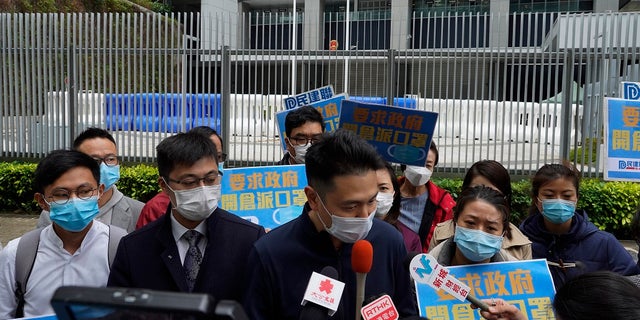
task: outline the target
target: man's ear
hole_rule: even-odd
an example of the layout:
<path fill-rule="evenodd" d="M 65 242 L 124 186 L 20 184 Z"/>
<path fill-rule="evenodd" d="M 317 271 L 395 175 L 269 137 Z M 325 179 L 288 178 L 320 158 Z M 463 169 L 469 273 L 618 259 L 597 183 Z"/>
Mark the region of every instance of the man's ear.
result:
<path fill-rule="evenodd" d="M 166 193 L 166 192 L 168 188 L 166 183 L 163 178 L 159 176 L 158 179 L 158 183 L 162 191 Z"/>
<path fill-rule="evenodd" d="M 34 195 L 34 199 L 38 204 L 42 210 L 49 211 L 50 211 L 50 208 L 48 204 L 45 200 L 43 195 L 39 193 L 35 193 Z"/>
<path fill-rule="evenodd" d="M 317 211 L 319 204 L 318 197 L 319 197 L 315 190 L 311 187 L 309 186 L 305 186 L 304 191 L 308 201 L 309 205 L 310 206 L 312 210 L 316 210 Z"/>
<path fill-rule="evenodd" d="M 292 155 L 290 156 L 295 156 L 295 149 L 291 143 L 289 138 L 287 137 L 285 137 L 285 144 L 287 151 Z"/>

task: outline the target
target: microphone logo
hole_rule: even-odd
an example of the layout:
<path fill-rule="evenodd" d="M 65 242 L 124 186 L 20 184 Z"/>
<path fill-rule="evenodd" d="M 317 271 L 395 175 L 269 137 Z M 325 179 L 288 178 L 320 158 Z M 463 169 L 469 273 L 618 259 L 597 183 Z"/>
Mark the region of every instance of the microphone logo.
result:
<path fill-rule="evenodd" d="M 326 292 L 326 294 L 331 294 L 331 292 L 334 286 L 329 279 L 326 279 L 320 282 L 319 290 L 322 292 Z"/>
<path fill-rule="evenodd" d="M 410 265 L 410 275 L 416 282 L 426 284 L 435 289 L 436 290 L 442 289 L 446 292 L 452 295 L 460 301 L 464 301 L 468 296 L 471 288 L 459 280 L 450 275 L 448 270 L 439 264 L 435 258 L 428 254 L 419 254 L 412 259 Z"/>
<path fill-rule="evenodd" d="M 301 303 L 304 306 L 310 303 L 326 308 L 330 316 L 334 314 L 338 308 L 345 285 L 346 284 L 321 273 L 313 272 L 311 276 Z M 336 274 L 337 277 L 337 272 L 333 269 Z"/>
<path fill-rule="evenodd" d="M 362 320 L 374 320 L 379 319 L 392 320 L 396 320 L 399 318 L 399 314 L 390 296 L 385 294 L 381 297 L 368 304 L 361 309 Z"/>

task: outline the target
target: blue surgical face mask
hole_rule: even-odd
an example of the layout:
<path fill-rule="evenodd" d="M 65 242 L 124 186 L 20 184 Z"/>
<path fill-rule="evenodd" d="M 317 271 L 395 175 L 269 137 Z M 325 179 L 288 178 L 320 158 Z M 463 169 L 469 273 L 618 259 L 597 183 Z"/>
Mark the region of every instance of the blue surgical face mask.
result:
<path fill-rule="evenodd" d="M 458 226 L 455 227 L 454 242 L 456 243 L 457 247 L 466 258 L 474 262 L 480 262 L 489 259 L 499 252 L 502 246 L 503 238 L 502 236 L 498 236 L 487 233 L 480 230 L 470 229 Z"/>
<path fill-rule="evenodd" d="M 105 191 L 109 189 L 119 180 L 120 176 L 120 165 L 111 166 L 107 166 L 103 161 L 100 165 L 100 183 L 105 186 Z"/>
<path fill-rule="evenodd" d="M 541 199 L 542 205 L 542 214 L 546 219 L 552 223 L 556 224 L 560 224 L 564 223 L 568 221 L 573 217 L 576 207 L 575 202 L 561 199 Z"/>
<path fill-rule="evenodd" d="M 48 203 L 50 208 L 50 220 L 55 223 L 67 231 L 76 232 L 82 231 L 93 219 L 99 212 L 98 201 L 98 196 L 94 196 L 85 200 L 77 198 L 71 198 L 64 204 L 58 204 L 54 202 Z"/>

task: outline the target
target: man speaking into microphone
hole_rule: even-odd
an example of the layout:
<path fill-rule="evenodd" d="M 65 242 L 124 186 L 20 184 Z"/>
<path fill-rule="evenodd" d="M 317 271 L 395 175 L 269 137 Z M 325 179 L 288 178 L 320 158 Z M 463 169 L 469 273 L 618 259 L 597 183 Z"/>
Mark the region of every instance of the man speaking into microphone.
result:
<path fill-rule="evenodd" d="M 357 283 L 351 260 L 353 243 L 364 238 L 371 243 L 373 250 L 373 261 L 366 278 L 364 297 L 385 293 L 390 295 L 401 317 L 415 315 L 417 311 L 409 274 L 402 264 L 407 254 L 401 234 L 389 224 L 374 218 L 376 209 L 377 183 L 376 170 L 385 168 L 385 163 L 371 145 L 351 132 L 343 129 L 324 134 L 321 140 L 310 147 L 305 158 L 308 185 L 304 190 L 307 201 L 299 217 L 269 232 L 254 244 L 248 263 L 249 286 L 246 292 L 245 307 L 249 317 L 254 320 L 265 319 L 299 319 L 306 287 L 313 272 L 319 272 L 326 266 L 334 267 L 338 271 L 339 281 L 346 283 L 338 307 L 331 319 L 353 320 L 361 310 L 356 310 L 357 300 Z"/>

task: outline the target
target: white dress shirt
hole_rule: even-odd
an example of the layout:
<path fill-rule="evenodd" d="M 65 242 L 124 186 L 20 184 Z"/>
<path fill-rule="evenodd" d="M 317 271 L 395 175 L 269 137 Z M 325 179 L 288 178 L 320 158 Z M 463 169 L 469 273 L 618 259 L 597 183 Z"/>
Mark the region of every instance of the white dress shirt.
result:
<path fill-rule="evenodd" d="M 182 237 L 184 233 L 190 230 L 181 225 L 175 218 L 172 213 L 170 213 L 172 232 L 174 239 L 176 243 L 182 264 L 184 265 L 184 260 L 189 247 L 189 243 L 186 239 Z M 198 246 L 203 258 L 205 253 L 205 249 L 208 241 L 207 237 L 206 228 L 206 219 L 199 223 L 193 230 L 200 232 L 203 235 L 198 243 Z"/>
<path fill-rule="evenodd" d="M 53 230 L 52 225 L 45 227 L 41 232 L 38 250 L 33 268 L 26 287 L 24 312 L 26 317 L 30 317 L 54 313 L 50 301 L 55 290 L 61 286 L 73 285 L 102 287 L 106 286 L 110 270 L 108 259 L 109 226 L 94 220 L 93 224 L 76 252 L 72 254 L 63 249 L 62 241 Z M 10 241 L 0 253 L 0 319 L 7 319 L 12 317 L 16 307 L 15 294 L 15 261 L 19 238 Z"/>

